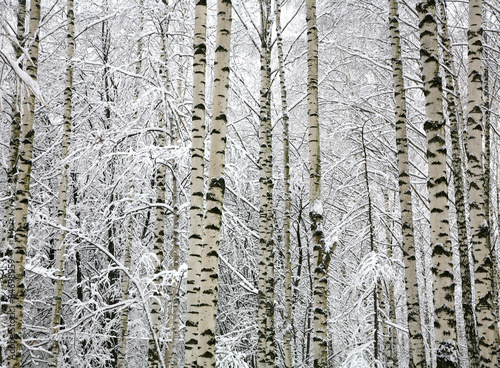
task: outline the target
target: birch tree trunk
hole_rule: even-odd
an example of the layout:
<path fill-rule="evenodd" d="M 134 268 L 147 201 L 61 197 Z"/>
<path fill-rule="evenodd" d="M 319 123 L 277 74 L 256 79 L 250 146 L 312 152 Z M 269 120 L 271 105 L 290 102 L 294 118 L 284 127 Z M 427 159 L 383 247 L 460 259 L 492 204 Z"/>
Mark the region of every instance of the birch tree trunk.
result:
<path fill-rule="evenodd" d="M 426 357 L 422 332 L 418 290 L 413 219 L 413 211 L 408 150 L 408 141 L 406 119 L 406 96 L 404 86 L 403 70 L 400 41 L 398 0 L 389 0 L 389 26 L 390 30 L 394 93 L 395 98 L 396 140 L 399 187 L 399 194 L 401 210 L 402 232 L 405 273 L 405 285 L 407 297 L 409 340 L 409 368 L 426 367 Z"/>
<path fill-rule="evenodd" d="M 178 170 L 176 160 L 172 159 L 169 164 L 170 169 L 172 173 L 172 206 L 173 214 L 171 243 L 172 241 L 171 260 L 169 267 L 170 274 L 171 274 L 167 289 L 167 293 L 170 301 L 170 312 L 168 316 L 167 327 L 167 331 L 169 331 L 170 337 L 167 343 L 165 354 L 165 368 L 177 367 L 178 360 L 177 349 L 179 337 L 180 298 L 179 293 L 181 278 L 179 274 L 180 251 L 179 240 L 180 225 L 179 204 L 180 200 L 179 195 L 179 185 L 177 177 Z M 170 145 L 174 148 L 177 144 L 177 135 L 174 126 L 174 119 L 170 120 Z M 182 96 L 181 92 L 178 94 Z"/>
<path fill-rule="evenodd" d="M 7 262 L 12 259 L 14 231 L 14 202 L 18 176 L 17 172 L 20 142 L 20 135 L 22 119 L 21 113 L 22 99 L 22 95 L 21 91 L 22 85 L 22 81 L 16 80 L 12 103 L 12 109 L 11 132 L 9 143 L 9 150 L 7 174 L 7 193 L 4 193 L 10 198 L 5 201 L 4 213 L 5 235 L 0 246 L 1 251 L 0 257 L 1 262 L 4 258 Z M 25 23 L 26 11 L 26 0 L 19 0 L 18 4 L 17 23 L 17 39 L 19 46 L 24 44 Z M 0 300 L 2 304 L 1 306 L 2 324 L 8 324 L 8 314 L 9 302 L 7 296 L 2 294 Z M 6 359 L 8 354 L 6 350 L 2 347 L 0 350 L 0 364 L 3 364 Z M 1 290 L 7 294 L 8 282 L 5 276 L 1 281 L 2 285 Z M 22 50 L 16 46 L 14 48 L 17 61 L 21 59 L 22 54 Z M 7 268 L 12 267 L 8 263 Z"/>
<path fill-rule="evenodd" d="M 152 368 L 163 367 L 161 353 L 162 349 L 160 338 L 162 302 L 162 292 L 163 276 L 161 276 L 163 269 L 164 245 L 165 211 L 165 192 L 166 186 L 165 182 L 166 166 L 164 163 L 157 162 L 156 177 L 156 218 L 154 234 L 154 263 L 153 292 L 151 300 L 151 332 L 149 340 L 148 361 L 148 367 Z M 159 128 L 157 144 L 160 149 L 166 146 L 166 113 L 162 111 L 159 117 Z M 162 54 L 161 58 L 163 64 L 160 69 L 160 75 L 164 89 L 167 82 L 166 49 L 165 41 L 162 34 Z"/>
<path fill-rule="evenodd" d="M 485 52 L 484 85 L 484 91 L 483 95 L 484 107 L 485 150 L 484 159 L 484 175 L 485 211 L 486 219 L 489 229 L 492 229 L 491 215 L 490 211 L 491 197 L 490 191 L 491 165 L 491 116 L 492 92 L 490 91 L 489 76 L 489 58 Z M 491 281 L 493 314 L 496 316 L 498 324 L 498 279 L 498 272 L 497 251 L 491 243 L 492 232 L 490 231 L 488 238 L 488 243 L 490 247 L 491 261 Z M 493 345 L 497 347 L 495 354 L 500 354 L 500 336 L 497 332 Z M 487 42 L 486 33 L 484 36 L 485 43 Z"/>
<path fill-rule="evenodd" d="M 374 254 L 376 249 L 375 242 L 375 227 L 372 212 L 372 203 L 370 191 L 369 173 L 367 159 L 367 153 L 364 135 L 365 122 L 362 127 L 361 134 L 361 138 L 364 163 L 364 174 L 367 193 L 368 219 L 369 231 L 370 251 Z M 378 286 L 378 282 L 375 282 L 373 290 L 373 317 L 374 315 L 373 324 L 373 356 L 375 364 L 379 363 L 379 311 Z"/>
<path fill-rule="evenodd" d="M 327 302 L 328 276 L 328 268 L 332 249 L 326 249 L 323 228 L 323 209 L 321 195 L 320 137 L 319 122 L 318 81 L 318 41 L 316 15 L 316 0 L 306 0 L 307 41 L 308 49 L 308 72 L 307 89 L 308 111 L 309 147 L 310 181 L 310 214 L 313 250 L 314 274 L 314 318 L 313 324 L 314 368 L 327 368 L 327 319 L 328 315 Z"/>
<path fill-rule="evenodd" d="M 284 342 L 285 368 L 290 368 L 293 366 L 291 341 L 292 337 L 292 273 L 290 243 L 291 213 L 290 174 L 290 160 L 289 147 L 290 143 L 288 105 L 287 100 L 287 92 L 285 82 L 284 57 L 283 54 L 283 43 L 281 31 L 281 0 L 276 0 L 275 4 L 276 8 L 276 23 L 278 64 L 280 80 L 280 86 L 282 110 L 283 132 L 283 150 L 284 172 L 284 199 L 285 203 L 283 232 L 285 259 L 285 322 Z"/>
<path fill-rule="evenodd" d="M 13 204 L 17 181 L 17 165 L 19 153 L 20 139 L 19 141 L 22 119 L 21 115 L 22 95 L 21 90 L 22 82 L 16 79 L 15 88 L 13 95 L 12 106 L 11 134 L 9 144 L 9 150 L 7 176 L 7 195 L 12 197 L 5 201 L 5 220 L 7 233 L 5 235 L 5 242 L 2 242 L 2 252 L 4 244 L 7 248 L 11 248 L 14 234 L 14 226 L 12 217 L 14 211 Z M 26 0 L 18 0 L 17 27 L 17 41 L 20 46 L 24 44 L 25 23 L 26 11 Z M 14 48 L 16 60 L 20 60 L 22 53 L 22 49 L 15 44 Z M 6 253 L 12 254 L 12 249 L 5 249 Z M 22 69 L 22 64 L 18 66 Z"/>
<path fill-rule="evenodd" d="M 218 0 L 217 7 L 217 22 L 214 70 L 213 117 L 210 135 L 211 136 L 210 149 L 211 154 L 209 172 L 209 182 L 206 200 L 206 208 L 203 238 L 203 250 L 201 272 L 201 288 L 199 308 L 200 317 L 199 324 L 199 339 L 198 366 L 206 368 L 210 367 L 215 368 L 216 326 L 216 318 L 218 267 L 218 256 L 222 222 L 223 200 L 225 188 L 225 158 L 229 84 L 231 19 L 232 5 L 231 0 Z"/>
<path fill-rule="evenodd" d="M 454 301 L 454 287 L 448 199 L 448 186 L 446 174 L 446 153 L 445 124 L 443 115 L 442 96 L 442 83 L 439 71 L 438 44 L 438 35 L 436 11 L 436 5 L 434 0 L 420 1 L 417 7 L 420 21 L 419 25 L 421 49 L 420 55 L 424 88 L 426 120 L 424 126 L 427 138 L 428 180 L 427 186 L 429 192 L 432 259 L 434 313 L 435 319 L 434 323 L 437 351 L 437 368 L 456 367 L 458 360 L 456 342 L 456 325 Z"/>
<path fill-rule="evenodd" d="M 479 349 L 475 324 L 475 318 L 472 301 L 471 279 L 470 268 L 465 205 L 464 182 L 464 177 L 461 146 L 460 139 L 460 119 L 461 113 L 455 101 L 460 97 L 456 95 L 457 91 L 457 86 L 454 75 L 455 71 L 452 50 L 448 30 L 446 12 L 446 2 L 442 1 L 439 5 L 440 12 L 440 16 L 442 23 L 442 39 L 446 89 L 446 99 L 448 107 L 448 114 L 452 144 L 452 159 L 453 175 L 455 194 L 455 205 L 457 220 L 458 240 L 460 259 L 460 267 L 462 283 L 462 305 L 464 316 L 466 341 L 469 359 L 472 367 L 477 367 L 479 363 Z"/>
<path fill-rule="evenodd" d="M 271 56 L 271 4 L 270 0 L 260 0 L 261 18 L 261 48 L 260 52 L 261 68 L 260 115 L 259 143 L 260 147 L 259 156 L 259 190 L 260 206 L 259 215 L 260 253 L 259 266 L 258 317 L 259 322 L 258 361 L 260 367 L 274 367 L 275 358 L 274 345 L 274 268 L 273 259 L 274 255 L 273 232 L 273 200 L 272 193 L 273 189 L 272 174 L 272 129 L 270 112 L 271 80 L 270 60 Z"/>
<path fill-rule="evenodd" d="M 12 289 L 13 296 L 9 306 L 10 312 L 8 349 L 9 353 L 7 361 L 8 368 L 19 368 L 21 364 L 22 325 L 25 291 L 25 269 L 29 227 L 28 218 L 30 185 L 33 150 L 34 128 L 35 96 L 30 89 L 26 87 L 20 140 L 17 188 L 14 201 L 15 207 L 14 230 L 15 230 L 13 255 L 14 279 Z M 40 0 L 30 0 L 30 13 L 29 32 L 27 40 L 29 44 L 29 55 L 30 59 L 27 66 L 27 73 L 33 81 L 37 81 L 39 41 L 38 28 L 39 28 L 41 7 Z"/>
<path fill-rule="evenodd" d="M 68 195 L 69 165 L 68 161 L 72 124 L 72 100 L 73 78 L 73 68 L 72 61 L 74 54 L 75 47 L 74 36 L 74 0 L 67 0 L 67 55 L 66 84 L 64 92 L 63 136 L 62 141 L 62 157 L 63 167 L 59 189 L 58 204 L 58 223 L 62 229 L 66 227 L 66 219 Z M 57 367 L 59 351 L 59 338 L 57 335 L 60 330 L 62 311 L 63 281 L 64 273 L 64 264 L 66 256 L 66 248 L 65 243 L 66 231 L 61 229 L 59 232 L 56 246 L 55 273 L 56 279 L 54 287 L 54 295 L 52 309 L 51 334 L 53 340 L 49 362 L 49 367 Z"/>
<path fill-rule="evenodd" d="M 387 362 L 386 364 L 387 368 L 398 367 L 397 342 L 397 336 L 395 326 L 387 326 L 386 322 L 387 330 L 387 338 L 385 350 Z M 387 252 L 387 258 L 392 262 L 393 252 L 393 242 L 391 232 L 391 223 L 390 210 L 389 189 L 384 190 L 384 197 L 386 216 L 386 230 Z M 386 287 L 388 302 L 389 300 L 388 307 L 389 312 L 388 317 L 391 322 L 396 323 L 395 297 L 393 280 L 390 280 L 385 283 Z"/>
<path fill-rule="evenodd" d="M 483 56 L 482 35 L 482 0 L 469 0 L 468 60 L 468 164 L 471 242 L 474 262 L 476 313 L 479 344 L 480 367 L 498 367 L 498 347 L 494 345 L 499 333 L 498 322 L 494 308 L 493 295 L 494 284 L 492 255 L 490 241 L 490 232 L 487 220 L 485 197 L 485 188 L 482 157 L 483 123 L 482 89 L 483 75 L 482 60 Z"/>
<path fill-rule="evenodd" d="M 185 368 L 198 368 L 198 337 L 199 314 L 198 308 L 200 293 L 200 286 L 198 282 L 201 275 L 201 259 L 203 244 L 202 240 L 203 230 L 204 190 L 204 166 L 205 136 L 205 81 L 206 59 L 206 27 L 207 9 L 205 0 L 197 0 L 195 10 L 194 60 L 193 65 L 193 102 L 192 125 L 191 170 L 190 205 L 189 244 L 187 286 L 187 302 L 185 348 Z"/>

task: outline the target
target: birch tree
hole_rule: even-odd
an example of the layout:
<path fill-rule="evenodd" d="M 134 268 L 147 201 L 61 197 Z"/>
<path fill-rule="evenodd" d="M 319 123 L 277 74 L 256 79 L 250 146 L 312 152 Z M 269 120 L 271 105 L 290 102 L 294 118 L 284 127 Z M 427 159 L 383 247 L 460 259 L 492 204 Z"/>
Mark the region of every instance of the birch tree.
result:
<path fill-rule="evenodd" d="M 199 338 L 198 365 L 205 368 L 215 367 L 216 358 L 215 354 L 216 338 L 216 332 L 215 328 L 216 320 L 218 265 L 218 256 L 221 232 L 223 204 L 223 200 L 225 189 L 225 157 L 228 104 L 230 58 L 231 22 L 232 5 L 231 0 L 218 0 L 217 7 L 217 24 L 214 69 L 213 116 L 210 134 L 210 161 L 208 181 L 208 189 L 206 197 L 206 209 L 204 221 L 203 246 L 200 286 L 201 290 L 199 308 L 200 317 L 198 330 Z"/>
<path fill-rule="evenodd" d="M 407 297 L 409 340 L 410 338 L 409 367 L 426 367 L 426 360 L 421 325 L 418 288 L 413 219 L 412 192 L 410 178 L 410 169 L 408 153 L 408 141 L 406 121 L 406 96 L 404 87 L 403 68 L 400 39 L 398 0 L 389 0 L 389 25 L 391 41 L 391 49 L 395 103 L 396 135 L 396 141 L 399 187 L 399 194 L 401 210 L 402 232 L 405 272 L 405 285 Z"/>
<path fill-rule="evenodd" d="M 272 162 L 272 141 L 271 108 L 271 68 L 270 64 L 271 52 L 271 18 L 271 0 L 260 0 L 261 30 L 260 34 L 261 42 L 260 57 L 261 61 L 260 114 L 259 143 L 260 147 L 259 154 L 259 196 L 260 200 L 259 219 L 259 246 L 260 250 L 259 265 L 259 343 L 258 362 L 261 367 L 274 367 L 274 269 L 273 260 L 274 256 L 273 231 L 273 199 Z"/>
<path fill-rule="evenodd" d="M 66 78 L 64 96 L 63 130 L 62 149 L 62 153 L 63 167 L 59 189 L 58 204 L 58 223 L 62 229 L 66 228 L 66 221 L 68 194 L 69 166 L 68 158 L 70 145 L 72 122 L 73 67 L 72 63 L 75 49 L 74 34 L 74 0 L 67 0 L 67 57 Z M 54 294 L 52 310 L 51 333 L 54 340 L 52 344 L 51 355 L 49 362 L 49 367 L 57 367 L 57 363 L 60 349 L 57 335 L 60 330 L 62 308 L 64 266 L 66 255 L 66 247 L 65 243 L 66 231 L 60 229 L 56 246 L 55 276 L 57 277 L 54 287 Z"/>
<path fill-rule="evenodd" d="M 198 281 L 201 275 L 201 265 L 203 225 L 204 193 L 204 162 L 205 140 L 205 80 L 206 58 L 206 23 L 207 13 L 206 0 L 197 0 L 195 7 L 195 24 L 194 47 L 193 76 L 193 107 L 192 118 L 191 163 L 190 210 L 188 264 L 187 279 L 187 302 L 185 344 L 185 367 L 190 368 L 197 368 L 198 354 L 198 333 L 199 315 L 198 306 L 200 294 L 200 286 Z"/>
<path fill-rule="evenodd" d="M 314 271 L 314 306 L 313 310 L 314 346 L 314 368 L 327 368 L 327 323 L 328 311 L 327 306 L 328 268 L 332 249 L 326 249 L 323 228 L 323 208 L 321 196 L 320 136 L 318 92 L 318 42 L 315 0 L 306 0 L 307 41 L 308 49 L 307 56 L 308 70 L 307 87 L 308 123 L 310 179 L 309 187 L 310 193 L 310 214 L 312 236 Z"/>
<path fill-rule="evenodd" d="M 13 297 L 10 302 L 9 340 L 8 345 L 9 354 L 6 365 L 10 368 L 19 368 L 21 364 L 22 332 L 25 291 L 25 269 L 29 227 L 28 218 L 30 185 L 33 151 L 35 102 L 35 93 L 30 89 L 26 87 L 25 99 L 23 105 L 23 113 L 20 140 L 17 188 L 14 201 L 15 205 L 14 230 L 15 230 L 13 256 L 14 276 L 15 276 L 12 288 Z M 30 11 L 29 32 L 26 40 L 29 44 L 29 58 L 27 68 L 27 74 L 33 81 L 37 81 L 39 44 L 39 30 L 41 5 L 40 0 L 30 0 Z"/>
<path fill-rule="evenodd" d="M 460 96 L 456 81 L 455 69 L 448 29 L 446 9 L 446 4 L 443 0 L 439 5 L 440 16 L 442 23 L 442 47 L 444 66 L 446 91 L 446 97 L 448 117 L 450 125 L 450 132 L 452 143 L 452 160 L 455 200 L 455 206 L 457 219 L 458 241 L 460 257 L 460 269 L 462 284 L 462 305 L 464 316 L 466 341 L 469 359 L 473 367 L 478 366 L 479 362 L 478 342 L 475 324 L 475 318 L 472 301 L 471 280 L 469 257 L 469 250 L 465 206 L 464 179 L 462 156 L 461 132 L 460 119 L 462 115 L 458 102 Z"/>
<path fill-rule="evenodd" d="M 284 212 L 283 237 L 285 257 L 285 329 L 284 342 L 285 368 L 291 368 L 293 363 L 292 356 L 292 276 L 291 253 L 290 247 L 291 211 L 290 176 L 290 143 L 289 122 L 287 93 L 285 81 L 285 76 L 282 33 L 281 26 L 281 0 L 276 0 L 275 5 L 275 16 L 277 38 L 276 40 L 277 44 L 278 62 L 282 113 L 283 131 L 283 163 L 284 167 L 283 171 L 284 181 Z"/>
<path fill-rule="evenodd" d="M 13 217 L 14 211 L 14 202 L 18 177 L 17 171 L 20 145 L 20 136 L 22 120 L 21 112 L 22 102 L 22 95 L 21 90 L 22 82 L 16 78 L 15 88 L 12 100 L 12 112 L 10 133 L 7 174 L 7 196 L 10 198 L 5 201 L 4 211 L 5 235 L 2 239 L 0 258 L 12 259 L 14 234 L 14 221 Z M 17 45 L 14 47 L 16 59 L 21 61 L 22 51 L 20 46 L 24 45 L 25 32 L 26 0 L 19 0 L 17 12 L 17 28 L 16 35 Z M 3 318 L 9 319 L 8 313 L 9 302 L 7 297 L 2 294 L 0 299 L 2 303 L 1 310 Z M 0 365 L 7 359 L 7 349 L 0 348 Z M 6 278 L 2 278 L 2 290 L 8 290 L 8 282 Z"/>
<path fill-rule="evenodd" d="M 488 216 L 485 211 L 487 207 L 485 203 L 485 188 L 482 156 L 483 152 L 483 103 L 482 99 L 483 83 L 483 71 L 482 62 L 483 54 L 482 35 L 483 31 L 482 26 L 482 0 L 470 0 L 469 6 L 468 55 L 468 82 L 467 86 L 468 96 L 468 119 L 467 123 L 468 131 L 468 165 L 471 241 L 474 266 L 477 327 L 479 340 L 479 347 L 480 367 L 496 367 L 498 363 L 498 347 L 494 345 L 499 333 L 498 322 L 494 308 L 493 295 L 493 267 L 490 240 L 490 232 L 487 220 Z"/>
<path fill-rule="evenodd" d="M 425 98 L 425 113 L 426 119 L 424 124 L 427 140 L 428 180 L 427 184 L 430 204 L 430 221 L 432 256 L 434 315 L 434 325 L 437 351 L 437 367 L 455 367 L 457 363 L 456 330 L 454 299 L 454 287 L 449 216 L 448 193 L 448 184 L 446 174 L 446 151 L 445 128 L 442 101 L 442 83 L 439 71 L 438 44 L 438 35 L 436 11 L 436 5 L 434 0 L 420 1 L 417 7 L 419 18 L 420 46 L 420 59 L 422 67 L 423 90 Z"/>

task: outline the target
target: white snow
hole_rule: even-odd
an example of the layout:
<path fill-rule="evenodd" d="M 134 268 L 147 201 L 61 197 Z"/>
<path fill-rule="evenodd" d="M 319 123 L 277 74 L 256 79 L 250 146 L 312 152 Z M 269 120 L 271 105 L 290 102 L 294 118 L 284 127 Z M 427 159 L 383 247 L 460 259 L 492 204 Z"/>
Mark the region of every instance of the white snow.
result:
<path fill-rule="evenodd" d="M 0 50 L 0 53 L 2 57 L 11 67 L 14 71 L 32 92 L 40 101 L 42 104 L 47 105 L 42 96 L 38 83 L 31 78 L 25 71 L 21 69 L 16 61 L 11 59 L 10 57 Z"/>
<path fill-rule="evenodd" d="M 312 208 L 311 206 L 311 213 L 318 215 L 323 215 L 323 208 L 321 200 L 317 199 L 313 202 Z"/>

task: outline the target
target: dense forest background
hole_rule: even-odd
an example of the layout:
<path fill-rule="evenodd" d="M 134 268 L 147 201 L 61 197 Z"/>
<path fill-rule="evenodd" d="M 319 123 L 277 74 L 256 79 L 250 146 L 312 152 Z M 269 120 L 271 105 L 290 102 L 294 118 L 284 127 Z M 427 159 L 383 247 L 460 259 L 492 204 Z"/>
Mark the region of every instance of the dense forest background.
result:
<path fill-rule="evenodd" d="M 306 0 L 92 0 L 0 0 L 0 195 L 1 271 L 0 367 L 248 367 L 498 367 L 498 255 L 500 212 L 499 99 L 500 1 L 469 0 Z"/>

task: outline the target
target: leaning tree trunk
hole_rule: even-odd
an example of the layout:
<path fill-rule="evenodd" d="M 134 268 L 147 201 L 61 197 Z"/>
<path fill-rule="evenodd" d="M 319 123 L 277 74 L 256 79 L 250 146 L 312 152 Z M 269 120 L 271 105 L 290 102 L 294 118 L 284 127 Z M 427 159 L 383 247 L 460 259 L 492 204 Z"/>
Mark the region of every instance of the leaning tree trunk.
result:
<path fill-rule="evenodd" d="M 454 94 L 457 92 L 456 85 L 456 76 L 453 75 L 455 71 L 451 46 L 448 30 L 446 14 L 446 4 L 443 0 L 439 5 L 440 12 L 440 16 L 442 23 L 442 51 L 444 63 L 446 90 L 446 99 L 448 107 L 448 116 L 450 124 L 450 132 L 452 144 L 452 163 L 455 194 L 455 205 L 457 220 L 459 254 L 460 256 L 460 267 L 462 283 L 462 306 L 464 315 L 465 329 L 469 359 L 473 368 L 479 365 L 479 349 L 475 324 L 475 318 L 472 301 L 471 280 L 465 206 L 464 184 L 462 154 L 460 139 L 460 125 L 459 118 L 461 114 L 456 102 L 459 97 Z"/>
<path fill-rule="evenodd" d="M 406 98 L 404 86 L 403 70 L 400 40 L 399 21 L 398 0 L 389 0 L 389 23 L 391 42 L 393 77 L 394 92 L 396 105 L 395 113 L 396 123 L 396 140 L 400 204 L 401 208 L 402 234 L 405 271 L 405 283 L 407 298 L 409 337 L 409 367 L 426 367 L 426 358 L 421 323 L 418 290 L 413 219 L 413 212 L 408 151 L 408 141 L 406 119 Z"/>
<path fill-rule="evenodd" d="M 74 36 L 74 13 L 73 8 L 74 4 L 74 0 L 67 0 L 67 55 L 66 84 L 64 92 L 63 136 L 62 141 L 62 157 L 63 167 L 59 189 L 58 204 L 58 223 L 61 228 L 59 232 L 56 246 L 55 273 L 56 279 L 54 287 L 54 295 L 52 309 L 51 334 L 53 339 L 53 344 L 51 350 L 51 356 L 49 360 L 49 367 L 57 367 L 58 356 L 60 348 L 57 334 L 59 333 L 62 314 L 63 281 L 64 273 L 64 263 L 66 256 L 66 248 L 65 243 L 66 231 L 64 230 L 66 223 L 68 182 L 69 178 L 69 165 L 68 161 L 72 123 L 72 119 L 71 115 L 72 109 L 73 69 L 72 61 L 74 54 L 75 47 Z"/>
<path fill-rule="evenodd" d="M 259 151 L 259 196 L 260 200 L 259 219 L 259 235 L 260 255 L 259 262 L 258 319 L 259 323 L 258 342 L 258 361 L 260 367 L 274 367 L 275 363 L 274 340 L 274 269 L 273 260 L 274 256 L 273 247 L 273 201 L 272 192 L 273 188 L 272 175 L 272 130 L 270 110 L 271 82 L 270 60 L 271 56 L 271 4 L 270 0 L 260 0 L 261 18 L 261 48 L 260 52 L 261 68 L 260 108 Z"/>
<path fill-rule="evenodd" d="M 375 227 L 373 219 L 373 209 L 370 191 L 367 150 L 366 147 L 364 133 L 365 124 L 363 124 L 361 132 L 361 139 L 364 163 L 363 167 L 367 194 L 368 219 L 369 231 L 370 250 L 374 255 L 376 250 L 375 241 L 376 236 L 375 231 Z M 378 286 L 378 282 L 375 281 L 373 291 L 373 305 L 372 303 L 374 320 L 373 321 L 373 356 L 375 364 L 379 363 L 379 315 Z"/>
<path fill-rule="evenodd" d="M 185 368 L 197 368 L 198 354 L 198 337 L 199 313 L 198 309 L 200 290 L 199 280 L 201 275 L 202 235 L 203 231 L 204 166 L 205 134 L 205 80 L 206 58 L 206 27 L 207 9 L 205 0 L 197 0 L 195 8 L 195 25 L 194 48 L 193 77 L 193 103 L 192 126 L 191 171 L 190 208 L 189 241 L 187 287 L 187 302 L 185 348 Z"/>
<path fill-rule="evenodd" d="M 332 249 L 326 248 L 323 230 L 323 207 L 321 197 L 320 137 L 318 91 L 318 41 L 316 15 L 316 0 L 306 0 L 307 41 L 308 49 L 308 72 L 307 89 L 308 111 L 309 147 L 310 181 L 310 214 L 313 249 L 314 275 L 314 319 L 313 326 L 314 368 L 327 368 L 327 318 L 328 314 L 327 303 L 328 275 L 328 268 Z"/>
<path fill-rule="evenodd" d="M 28 216 L 30 182 L 32 165 L 34 130 L 35 94 L 27 87 L 23 109 L 23 114 L 20 141 L 17 188 L 14 201 L 15 207 L 14 230 L 15 230 L 13 256 L 14 279 L 11 291 L 13 295 L 10 304 L 10 318 L 8 332 L 9 338 L 7 347 L 9 351 L 7 362 L 8 368 L 19 368 L 21 364 L 22 325 L 25 291 L 25 269 L 29 229 Z M 37 81 L 39 41 L 38 29 L 40 22 L 40 13 L 41 7 L 40 0 L 31 0 L 30 7 L 30 13 L 29 34 L 27 40 L 30 44 L 29 51 L 30 60 L 27 67 L 27 73 L 33 81 Z"/>
<path fill-rule="evenodd" d="M 216 316 L 218 276 L 218 255 L 221 232 L 223 204 L 223 199 L 225 188 L 225 158 L 229 84 L 231 20 L 232 5 L 231 0 L 218 0 L 218 5 L 215 58 L 214 67 L 213 116 L 213 121 L 210 134 L 211 138 L 210 147 L 211 157 L 210 161 L 208 190 L 206 200 L 206 209 L 203 240 L 203 251 L 201 271 L 201 289 L 199 307 L 199 346 L 198 365 L 205 368 L 215 367 L 216 323 Z"/>
<path fill-rule="evenodd" d="M 490 243 L 490 231 L 487 220 L 485 197 L 485 191 L 482 154 L 483 126 L 482 86 L 483 80 L 482 58 L 483 53 L 482 38 L 482 0 L 469 0 L 468 61 L 468 162 L 470 221 L 472 251 L 474 262 L 476 313 L 479 344 L 480 367 L 498 367 L 497 347 L 495 343 L 499 332 L 498 322 L 494 308 L 493 293 L 494 281 L 492 277 L 493 273 L 492 253 Z"/>
<path fill-rule="evenodd" d="M 277 44 L 280 86 L 282 110 L 283 132 L 284 188 L 284 200 L 285 202 L 283 232 L 285 259 L 285 307 L 284 316 L 285 322 L 284 342 L 285 368 L 291 368 L 293 364 L 291 338 L 292 340 L 292 273 L 291 260 L 290 239 L 291 217 L 290 174 L 290 159 L 289 148 L 290 142 L 287 94 L 285 82 L 285 77 L 282 34 L 281 33 L 281 0 L 276 0 L 275 4 L 276 8 L 276 21 Z"/>
<path fill-rule="evenodd" d="M 419 26 L 421 50 L 420 50 L 424 88 L 426 120 L 424 126 L 427 138 L 428 180 L 427 184 L 429 193 L 430 210 L 431 243 L 432 251 L 433 295 L 434 303 L 437 367 L 456 367 L 458 363 L 455 310 L 454 301 L 454 288 L 452 254 L 449 219 L 448 190 L 448 184 L 446 174 L 446 148 L 445 125 L 442 102 L 442 81 L 439 73 L 438 36 L 436 9 L 435 0 L 426 0 L 419 3 L 417 7 L 420 22 Z"/>

